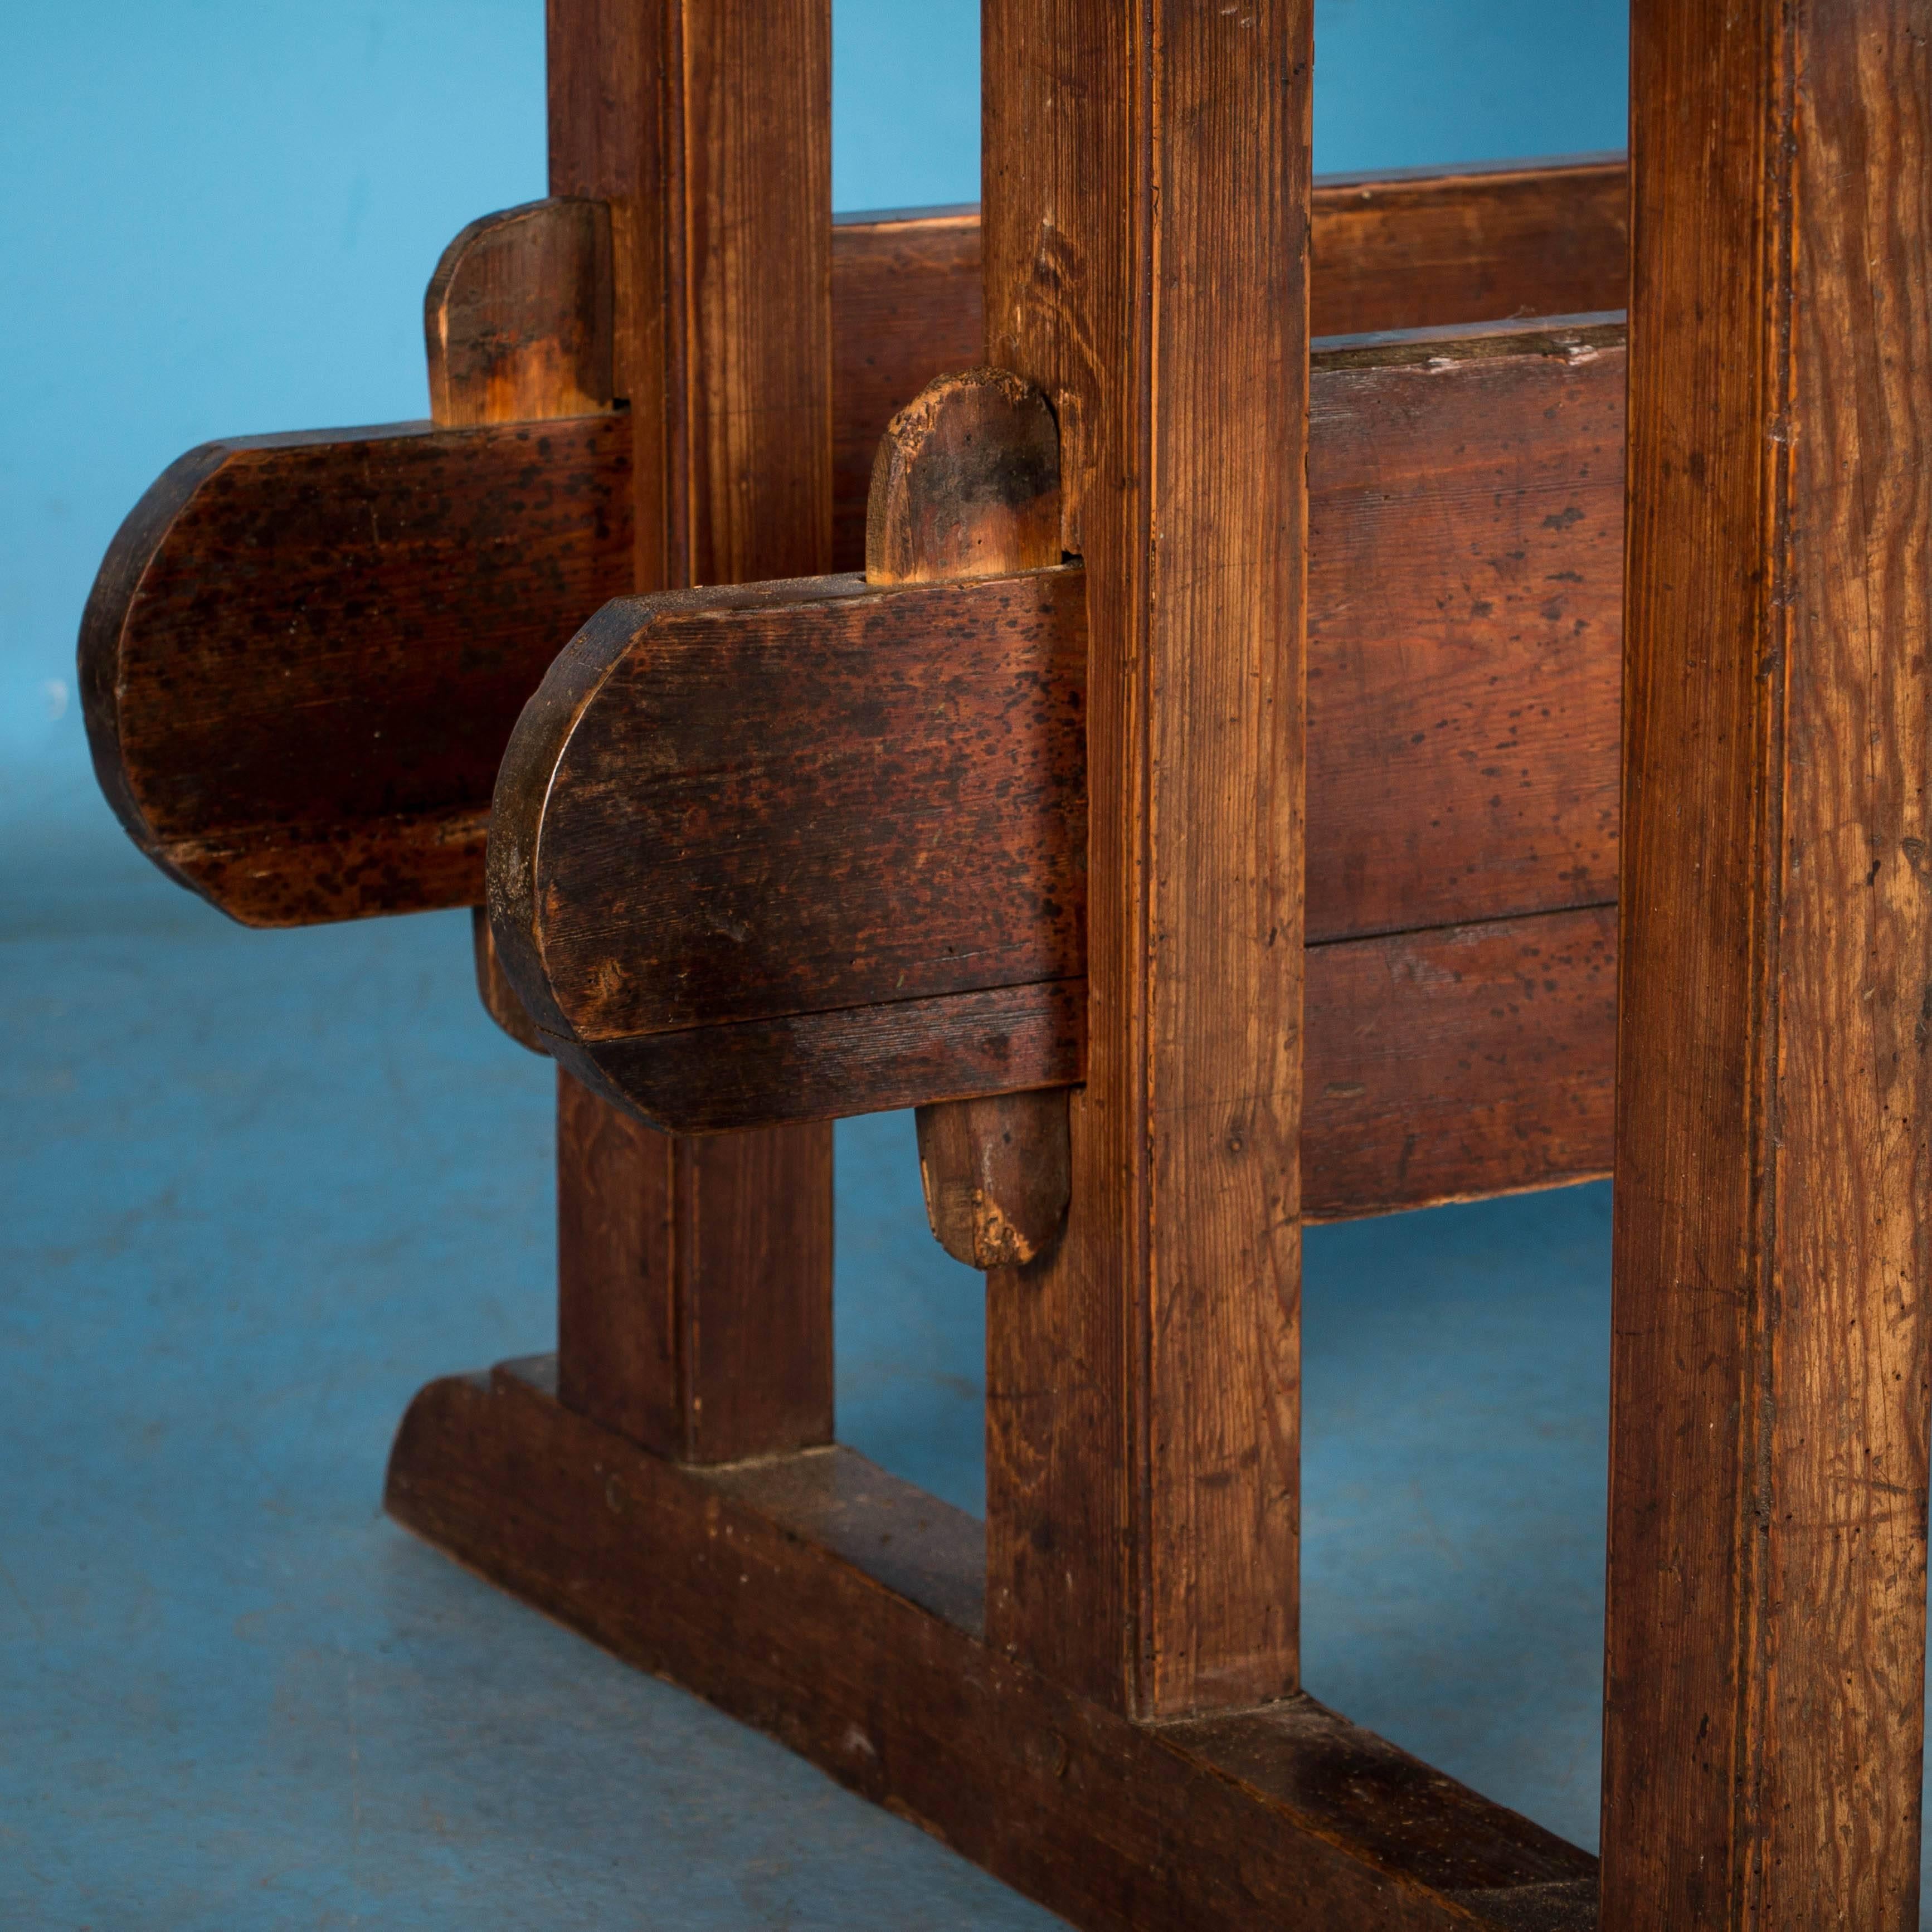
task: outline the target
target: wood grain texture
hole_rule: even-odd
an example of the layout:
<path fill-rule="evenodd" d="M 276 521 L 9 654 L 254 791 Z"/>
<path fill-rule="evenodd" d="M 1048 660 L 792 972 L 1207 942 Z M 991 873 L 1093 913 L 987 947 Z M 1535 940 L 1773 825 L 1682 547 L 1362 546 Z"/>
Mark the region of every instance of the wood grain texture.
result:
<path fill-rule="evenodd" d="M 476 902 L 490 786 L 510 725 L 568 630 L 560 615 L 591 609 L 626 586 L 632 531 L 628 425 L 609 416 L 445 432 L 422 424 L 212 442 L 188 454 L 157 481 L 121 528 L 98 577 L 81 627 L 80 680 L 96 776 L 131 837 L 158 865 L 246 924 L 278 926 Z"/>
<path fill-rule="evenodd" d="M 936 1239 L 953 1258 L 981 1270 L 1024 1266 L 1040 1258 L 1059 1237 L 1070 1196 L 1070 1155 L 1065 1091 L 1049 1088 L 920 1106 L 915 1119 L 922 1187 L 929 1225 Z"/>
<path fill-rule="evenodd" d="M 1300 1151 L 1304 1210 L 1306 1218 L 1325 1221 L 1606 1175 L 1612 1166 L 1616 1024 L 1616 920 L 1614 908 L 1598 907 L 1312 946 L 1307 956 L 1304 1022 L 1306 1089 Z"/>
<path fill-rule="evenodd" d="M 466 227 L 445 250 L 424 296 L 424 332 L 432 416 L 439 428 L 565 418 L 612 410 L 614 307 L 609 210 L 602 202 L 554 198 L 482 218 Z M 496 959 L 489 925 L 481 906 L 472 908 L 472 956 L 480 1000 L 502 1030 L 530 1051 L 544 1053 L 542 1034 L 526 1014 Z"/>
<path fill-rule="evenodd" d="M 643 8 L 624 0 L 549 0 L 551 192 L 609 202 L 616 244 L 617 386 L 638 426 L 637 590 L 742 582 L 828 569 L 831 560 L 831 260 L 829 13 L 817 0 L 674 0 Z"/>
<path fill-rule="evenodd" d="M 101 574 L 82 639 L 82 683 L 103 780 L 142 848 L 246 923 L 296 923 L 476 902 L 490 784 L 518 706 L 589 610 L 628 588 L 629 416 L 526 434 L 492 429 L 430 439 L 422 425 L 211 446 L 172 470 L 130 520 Z M 1312 380 L 1309 933 L 1322 938 L 1606 899 L 1613 888 L 1623 350 L 1614 326 L 1540 324 L 1356 343 L 1319 352 Z M 464 717 L 466 667 L 476 671 L 475 709 Z"/>
<path fill-rule="evenodd" d="M 431 416 L 442 428 L 598 414 L 613 407 L 613 321 L 609 208 L 601 202 L 557 197 L 482 218 L 464 229 L 445 251 L 424 296 L 424 326 L 428 354 Z"/>
<path fill-rule="evenodd" d="M 826 1441 L 831 1434 L 832 1196 L 830 1160 L 816 1160 L 796 1131 L 723 1134 L 704 1142 L 657 1132 L 609 1106 L 560 1070 L 558 1086 L 560 1398 L 570 1407 L 680 1461 L 718 1464 Z"/>
<path fill-rule="evenodd" d="M 937 380 L 894 418 L 879 446 L 868 506 L 866 576 L 870 584 L 944 580 L 1051 566 L 1060 561 L 1058 430 L 1042 393 L 1007 372 L 985 368 Z M 1036 1090 L 920 1106 L 915 1116 L 922 1193 L 932 1233 L 952 1258 L 980 1270 L 1034 1262 L 1059 1238 L 1071 1185 L 1065 1094 Z"/>
<path fill-rule="evenodd" d="M 1628 172 L 1622 154 L 1607 154 L 1491 166 L 1317 177 L 1311 199 L 1311 331 L 1318 337 L 1623 308 L 1628 286 Z"/>
<path fill-rule="evenodd" d="M 1297 0 L 1235 10 L 1166 3 L 1125 21 L 1105 0 L 991 0 L 984 13 L 984 190 L 988 359 L 1040 382 L 1061 425 L 1066 548 L 1087 562 L 1089 620 L 1088 1078 L 1072 1106 L 1072 1200 L 1066 1234 L 1044 1267 L 993 1278 L 988 1304 L 988 1628 L 993 1642 L 1088 1696 L 1147 1716 L 1255 1703 L 1294 1689 L 1298 1645 L 1298 1331 L 1310 13 Z"/>
<path fill-rule="evenodd" d="M 1628 283 L 1628 172 L 1622 155 L 1599 155 L 1493 166 L 1316 178 L 1311 201 L 1311 332 L 1322 337 L 1622 308 Z M 862 555 L 866 495 L 876 447 L 892 416 L 934 376 L 986 359 L 980 209 L 969 206 L 897 215 L 839 217 L 832 230 L 834 468 L 834 570 L 858 568 Z"/>
<path fill-rule="evenodd" d="M 661 1123 L 694 1132 L 1030 1087 L 1078 1074 L 1083 770 L 1078 703 L 1088 646 L 1072 576 L 910 594 L 840 578 L 612 606 L 555 668 L 505 763 L 500 900 L 534 1000 L 581 1077 Z M 1328 1112 L 1303 1144 L 1324 1217 L 1579 1177 L 1608 1167 L 1607 928 L 1588 947 L 1542 946 L 1525 916 L 1604 905 L 1615 850 L 1616 449 L 1600 434 L 1621 386 L 1621 344 L 1600 328 L 1528 330 L 1338 352 L 1317 369 L 1316 524 L 1353 567 L 1317 569 L 1311 871 L 1328 883 L 1309 916 L 1318 945 L 1426 926 L 1395 970 L 1371 946 L 1310 967 L 1352 988 L 1309 1052 L 1413 1052 L 1442 1113 L 1426 1126 L 1404 1124 L 1395 1070 L 1334 1076 L 1384 1097 Z M 1438 946 L 1469 968 L 1470 986 L 1419 962 Z M 1400 568 L 1408 556 L 1430 560 L 1421 584 Z M 1454 598 L 1426 589 L 1455 573 L 1463 587 Z"/>
<path fill-rule="evenodd" d="M 628 1660 L 681 1683 L 802 1753 L 842 1783 L 920 1824 L 956 1850 L 1084 1928 L 1259 1928 L 1291 1924 L 1576 1932 L 1593 1923 L 1594 1860 L 1304 1697 L 1236 1716 L 1160 1727 L 1135 1725 L 1006 1657 L 977 1636 L 979 1526 L 838 1448 L 712 1472 L 676 1468 L 592 1425 L 550 1398 L 545 1362 L 432 1384 L 412 1405 L 392 1455 L 386 1503 L 400 1521 Z"/>
<path fill-rule="evenodd" d="M 1083 904 L 1080 572 L 1070 568 L 964 582 L 878 589 L 855 577 L 614 602 L 559 658 L 512 734 L 495 796 L 489 880 L 492 922 L 506 970 L 566 1064 L 608 1081 L 614 1062 L 603 1049 L 706 1029 L 844 1013 L 865 1024 L 860 1009 L 1074 978 L 1081 970 Z M 837 1112 L 838 1095 L 787 1084 L 769 1118 Z M 700 1067 L 691 1102 L 704 1106 L 724 1067 Z"/>
<path fill-rule="evenodd" d="M 609 203 L 613 239 L 614 380 L 634 432 L 632 589 L 644 592 L 826 570 L 831 544 L 830 16 L 828 0 L 548 0 L 550 190 Z M 774 1452 L 831 1436 L 833 1412 L 830 1329 L 832 1139 L 829 1126 L 814 1124 L 691 1144 L 644 1135 L 585 1093 L 571 1096 L 560 1120 L 560 1328 L 566 1394 L 590 1414 L 644 1429 L 652 1447 L 701 1460 Z M 586 613 L 579 607 L 554 634 L 560 646 Z"/>
<path fill-rule="evenodd" d="M 920 1106 L 934 1101 L 1064 1084 L 1079 1078 L 1084 1058 L 1084 982 L 1071 979 L 696 1028 L 598 1043 L 593 1050 L 552 1038 L 547 1043 L 588 1085 L 648 1120 L 676 1123 L 678 1132 L 703 1135 Z"/>
<path fill-rule="evenodd" d="M 868 500 L 865 574 L 868 584 L 881 586 L 958 580 L 1049 568 L 1061 562 L 1058 436 L 1051 410 L 1036 387 L 1004 370 L 981 367 L 934 380 L 896 415 L 878 445 Z"/>
<path fill-rule="evenodd" d="M 1910 0 L 1866 0 L 1830 8 L 1643 0 L 1633 9 L 1634 298 L 1629 448 L 1630 524 L 1604 1816 L 1606 1926 L 1904 1928 L 1918 1924 L 1928 1452 L 1928 794 L 1932 767 L 1925 657 L 1932 564 L 1932 300 L 1923 267 L 1932 234 L 1932 10 Z"/>
<path fill-rule="evenodd" d="M 867 507 L 876 453 L 892 417 L 941 373 L 974 368 L 985 361 L 978 210 L 971 206 L 899 219 L 836 219 L 832 232 L 833 469 L 833 570 L 854 570 L 864 567 Z"/>
<path fill-rule="evenodd" d="M 1616 895 L 1622 553 L 1623 330 L 1586 322 L 1378 340 L 1317 355 L 1312 379 L 1310 459 L 1306 920 L 1310 941 L 1606 902 Z"/>

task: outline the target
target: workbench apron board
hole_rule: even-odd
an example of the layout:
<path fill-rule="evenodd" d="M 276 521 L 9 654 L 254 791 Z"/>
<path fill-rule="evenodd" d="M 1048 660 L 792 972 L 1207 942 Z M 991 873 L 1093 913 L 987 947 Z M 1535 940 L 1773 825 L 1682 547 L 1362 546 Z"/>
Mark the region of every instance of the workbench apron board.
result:
<path fill-rule="evenodd" d="M 161 479 L 104 566 L 82 641 L 90 735 L 106 792 L 156 862 L 245 922 L 280 926 L 470 904 L 484 1004 L 559 1072 L 559 1350 L 424 1390 L 396 1440 L 387 1502 L 400 1520 L 630 1660 L 694 1688 L 1083 1925 L 1904 1926 L 1916 1922 L 1926 1535 L 1925 1018 L 1907 967 L 1926 944 L 1923 602 L 1932 513 L 1918 487 L 1932 322 L 1913 274 L 1932 238 L 1932 178 L 1910 118 L 1929 87 L 1914 0 L 1862 0 L 1823 22 L 1762 6 L 1636 9 L 1634 164 L 1607 158 L 1379 182 L 1312 180 L 1310 1 L 987 0 L 982 209 L 835 227 L 829 213 L 830 11 L 821 0 L 554 0 L 549 14 L 551 199 L 472 224 L 445 255 L 425 308 L 434 424 L 206 447 Z M 1300 1247 L 1305 1223 L 1602 1175 L 1619 1176 L 1604 1868 L 1310 1699 L 1300 1678 Z M 832 1440 L 830 1120 L 910 1105 L 934 1234 L 986 1274 L 986 1517 L 983 1526 L 884 1475 Z M 1896 193 L 1846 188 L 1871 155 Z"/>

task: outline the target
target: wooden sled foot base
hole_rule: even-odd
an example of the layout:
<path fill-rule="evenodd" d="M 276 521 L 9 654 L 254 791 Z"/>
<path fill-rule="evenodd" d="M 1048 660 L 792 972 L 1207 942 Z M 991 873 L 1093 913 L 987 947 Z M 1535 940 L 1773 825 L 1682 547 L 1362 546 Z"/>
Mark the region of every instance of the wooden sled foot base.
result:
<path fill-rule="evenodd" d="M 1509 1928 L 1512 1932 L 1566 1932 L 1596 1923 L 1596 1861 L 1304 1696 L 1235 1714 L 1143 1726 L 1066 1691 L 983 1642 L 983 1532 L 977 1522 L 836 1446 L 709 1470 L 668 1463 L 560 1406 L 550 1358 L 432 1383 L 416 1397 L 398 1432 L 387 1478 L 386 1507 L 404 1525 L 621 1658 L 686 1687 L 790 1746 L 845 1785 L 916 1823 L 1008 1883 L 1084 1928 Z"/>

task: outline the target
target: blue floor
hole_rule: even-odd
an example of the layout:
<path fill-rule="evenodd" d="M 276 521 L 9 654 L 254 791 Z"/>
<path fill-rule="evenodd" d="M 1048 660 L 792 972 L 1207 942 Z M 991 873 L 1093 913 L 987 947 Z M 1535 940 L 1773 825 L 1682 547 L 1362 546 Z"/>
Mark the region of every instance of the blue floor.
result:
<path fill-rule="evenodd" d="M 244 933 L 158 879 L 84 808 L 16 856 L 1 920 L 0 1454 L 9 1471 L 0 1543 L 0 1927 L 47 1928 L 1017 1927 L 1055 1922 L 779 1749 L 506 1600 L 388 1523 L 376 1508 L 389 1432 L 412 1390 L 429 1377 L 550 1343 L 550 1070 L 496 1035 L 472 995 L 464 920 L 450 915 L 280 934 Z M 1306 1659 L 1310 1686 L 1340 1708 L 1576 1839 L 1594 1841 L 1606 1324 L 1606 1198 L 1590 1188 L 1312 1233 L 1307 1262 Z M 925 1232 L 907 1119 L 850 1122 L 840 1132 L 839 1404 L 846 1440 L 966 1508 L 981 1506 L 980 1288 Z"/>

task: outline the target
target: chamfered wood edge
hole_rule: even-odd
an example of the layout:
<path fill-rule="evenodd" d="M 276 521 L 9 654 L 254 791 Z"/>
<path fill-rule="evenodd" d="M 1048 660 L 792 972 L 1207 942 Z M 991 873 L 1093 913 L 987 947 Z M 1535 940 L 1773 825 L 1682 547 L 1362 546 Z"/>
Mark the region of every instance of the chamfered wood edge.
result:
<path fill-rule="evenodd" d="M 406 1527 L 620 1657 L 681 1684 L 788 1744 L 843 1784 L 914 1821 L 998 1876 L 1084 1926 L 1276 1925 L 1298 1907 L 1311 1923 L 1411 1928 L 1479 1924 L 1553 1932 L 1594 1925 L 1594 1859 L 1302 1697 L 1248 1713 L 1142 1727 L 1081 1699 L 984 1645 L 971 1630 L 981 1582 L 970 1520 L 837 1448 L 703 1472 L 667 1462 L 556 1404 L 544 1360 L 429 1384 L 406 1413 L 389 1461 L 384 1505 Z"/>
<path fill-rule="evenodd" d="M 525 1011 L 499 961 L 486 906 L 471 907 L 472 962 L 480 1003 L 498 1028 L 515 1042 L 539 1056 L 549 1057 L 548 1038 Z"/>
<path fill-rule="evenodd" d="M 1628 346 L 1628 312 L 1617 309 L 1570 316 L 1550 316 L 1314 338 L 1310 352 L 1311 374 L 1347 369 L 1396 368 L 1488 360 L 1526 356 L 1554 356 L 1576 360 Z"/>
<path fill-rule="evenodd" d="M 1418 197 L 1438 193 L 1451 184 L 1473 183 L 1498 187 L 1514 181 L 1542 182 L 1553 176 L 1612 179 L 1628 175 L 1628 156 L 1624 150 L 1607 150 L 1529 158 L 1318 173 L 1312 178 L 1312 200 L 1317 212 L 1327 212 L 1333 206 L 1354 206 L 1369 199 Z M 980 225 L 982 210 L 978 201 L 836 212 L 832 218 L 835 237 L 840 230 Z"/>

